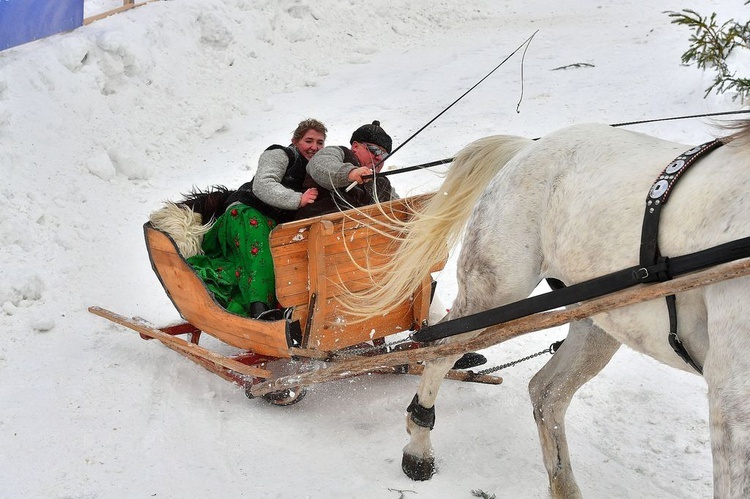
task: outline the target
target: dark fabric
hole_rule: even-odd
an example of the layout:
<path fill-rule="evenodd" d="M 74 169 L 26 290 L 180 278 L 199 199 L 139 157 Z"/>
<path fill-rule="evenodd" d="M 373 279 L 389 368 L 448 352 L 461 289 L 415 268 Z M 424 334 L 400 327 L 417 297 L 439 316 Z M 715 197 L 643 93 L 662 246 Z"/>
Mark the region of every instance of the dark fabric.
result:
<path fill-rule="evenodd" d="M 295 218 L 297 220 L 318 216 L 339 211 L 344 211 L 356 207 L 360 207 L 392 200 L 392 187 L 387 177 L 377 175 L 374 180 L 361 185 L 358 184 L 346 193 L 347 186 L 335 189 L 332 191 L 325 188 L 316 183 L 308 173 L 302 186 L 306 188 L 318 188 L 318 197 L 314 203 L 305 206 L 296 211 Z M 359 166 L 361 165 L 353 152 L 348 148 L 339 145 L 344 154 L 344 162 Z"/>
<path fill-rule="evenodd" d="M 276 307 L 275 285 L 273 261 L 270 249 L 269 234 L 276 224 L 254 208 L 243 204 L 237 204 L 220 216 L 204 238 L 202 246 L 205 254 L 193 256 L 187 260 L 212 293 L 219 304 L 231 312 L 248 317 L 250 304 L 254 302 L 263 302 L 270 308 Z"/>
<path fill-rule="evenodd" d="M 372 124 L 362 126 L 355 130 L 350 140 L 350 143 L 357 142 L 375 144 L 385 149 L 390 154 L 392 150 L 392 140 L 391 138 L 380 125 L 380 122 L 376 120 L 372 122 Z"/>
<path fill-rule="evenodd" d="M 226 199 L 232 196 L 235 192 L 222 185 L 214 185 L 204 191 L 195 188 L 187 194 L 183 194 L 184 198 L 179 204 L 186 206 L 201 215 L 204 224 L 217 219 L 226 210 Z"/>
<path fill-rule="evenodd" d="M 265 149 L 268 150 L 280 149 L 284 150 L 288 157 L 289 161 L 286 172 L 281 183 L 287 187 L 298 192 L 304 192 L 303 183 L 306 176 L 306 168 L 308 160 L 303 156 L 291 145 L 286 147 L 275 144 Z"/>
<path fill-rule="evenodd" d="M 256 196 L 252 191 L 253 180 L 242 185 L 233 195 L 229 196 L 225 204 L 225 209 L 233 203 L 238 202 L 254 207 L 265 216 L 272 219 L 277 223 L 284 223 L 296 219 L 296 210 L 286 210 L 267 204 Z M 285 174 L 281 181 L 282 185 L 298 192 L 302 193 L 307 189 L 303 187 L 306 175 L 306 168 L 308 161 L 305 157 L 300 154 L 291 146 L 286 147 L 275 144 L 267 148 L 266 151 L 274 149 L 281 149 L 285 151 L 289 159 L 289 163 Z"/>

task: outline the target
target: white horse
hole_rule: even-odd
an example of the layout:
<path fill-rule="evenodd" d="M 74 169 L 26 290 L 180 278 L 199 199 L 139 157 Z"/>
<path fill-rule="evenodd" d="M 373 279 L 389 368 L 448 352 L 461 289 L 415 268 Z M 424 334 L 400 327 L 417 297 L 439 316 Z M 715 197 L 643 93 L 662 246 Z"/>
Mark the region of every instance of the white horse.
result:
<path fill-rule="evenodd" d="M 430 267 L 445 256 L 446 241 L 451 246 L 465 233 L 458 263 L 458 294 L 445 321 L 524 299 L 544 278 L 553 278 L 570 285 L 638 264 L 642 223 L 647 194 L 659 173 L 689 146 L 602 125 L 577 125 L 535 140 L 499 135 L 478 140 L 459 152 L 442 187 L 406 228 L 408 235 L 387 269 L 379 269 L 380 288 L 355 305 L 367 314 L 383 314 L 395 300 L 414 290 Z M 715 497 L 750 498 L 750 324 L 746 315 L 750 278 L 738 278 L 677 295 L 678 335 L 695 362 L 701 366 L 708 386 Z M 572 472 L 565 433 L 564 416 L 572 396 L 585 383 L 601 371 L 622 343 L 675 368 L 695 372 L 668 344 L 669 321 L 665 300 L 656 300 L 600 314 L 571 324 L 566 342 L 530 382 L 529 389 L 553 497 L 579 498 L 581 494 Z M 660 252 L 666 256 L 683 255 L 750 235 L 750 120 L 684 174 L 663 210 L 659 238 Z M 407 412 L 407 430 L 411 439 L 404 449 L 402 468 L 414 480 L 430 479 L 435 470 L 430 434 L 438 388 L 457 356 L 428 362 L 415 397 Z M 474 331 L 457 337 L 463 339 L 480 334 Z"/>

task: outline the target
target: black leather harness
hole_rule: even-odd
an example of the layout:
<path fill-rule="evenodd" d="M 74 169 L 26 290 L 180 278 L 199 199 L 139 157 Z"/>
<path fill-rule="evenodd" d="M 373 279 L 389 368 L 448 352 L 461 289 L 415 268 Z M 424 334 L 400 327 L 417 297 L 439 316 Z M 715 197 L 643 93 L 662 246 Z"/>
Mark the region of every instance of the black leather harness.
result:
<path fill-rule="evenodd" d="M 665 281 L 681 275 L 740 259 L 750 257 L 750 236 L 693 253 L 672 257 L 664 257 L 659 253 L 658 244 L 659 214 L 677 180 L 702 155 L 722 145 L 721 140 L 715 140 L 685 152 L 668 165 L 653 185 L 647 197 L 646 213 L 644 217 L 639 265 L 631 267 L 586 281 L 478 313 L 424 327 L 413 334 L 412 339 L 421 342 L 432 341 L 483 328 L 613 293 L 643 283 Z M 673 295 L 667 299 L 670 322 L 669 342 L 680 356 L 700 373 L 702 369 L 688 355 L 676 334 L 677 329 L 675 299 Z"/>
<path fill-rule="evenodd" d="M 683 153 L 670 163 L 657 178 L 651 188 L 647 197 L 642 229 L 640 253 L 640 262 L 643 267 L 656 264 L 667 259 L 660 254 L 658 242 L 658 233 L 661 210 L 666 203 L 673 188 L 679 178 L 701 157 L 724 143 L 717 139 L 693 148 Z M 693 360 L 677 335 L 677 323 L 676 300 L 675 295 L 668 295 L 666 301 L 670 325 L 668 340 L 670 344 L 676 353 L 699 373 L 702 374 L 702 367 Z M 655 277 L 654 281 L 666 281 L 672 278 L 668 271 L 658 273 Z"/>

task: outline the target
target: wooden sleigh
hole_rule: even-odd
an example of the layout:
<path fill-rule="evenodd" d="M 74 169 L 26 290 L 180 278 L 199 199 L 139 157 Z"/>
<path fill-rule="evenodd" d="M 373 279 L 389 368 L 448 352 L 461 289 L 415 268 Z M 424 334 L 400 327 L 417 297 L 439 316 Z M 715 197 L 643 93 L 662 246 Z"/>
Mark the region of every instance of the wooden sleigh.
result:
<path fill-rule="evenodd" d="M 217 304 L 201 281 L 181 256 L 171 238 L 147 223 L 144 227 L 147 246 L 154 270 L 185 322 L 159 329 L 141 319 L 124 317 L 99 307 L 88 308 L 91 312 L 139 332 L 146 339 L 154 338 L 218 375 L 243 387 L 249 397 L 262 397 L 280 406 L 298 401 L 309 385 L 371 373 L 399 373 L 422 374 L 422 362 L 464 352 L 479 350 L 525 334 L 561 325 L 627 306 L 750 274 L 750 258 L 722 264 L 663 282 L 644 284 L 581 302 L 559 310 L 544 311 L 492 326 L 475 338 L 430 346 L 404 342 L 392 350 L 383 341 L 390 335 L 409 330 L 418 330 L 427 320 L 432 279 L 426 275 L 420 289 L 391 314 L 368 323 L 350 323 L 346 314 L 339 310 L 335 298 L 341 291 L 340 284 L 367 289 L 370 280 L 351 261 L 378 261 L 398 249 L 385 234 L 372 229 L 366 219 L 384 217 L 374 205 L 363 210 L 364 215 L 349 211 L 277 226 L 270 236 L 275 265 L 278 298 L 282 306 L 294 308 L 290 318 L 271 322 L 245 318 L 230 313 Z M 202 331 L 244 351 L 231 357 L 213 352 L 197 345 Z M 502 383 L 502 378 L 468 371 L 450 370 L 445 378 L 494 384 Z M 409 199 L 383 204 L 381 208 L 392 216 L 409 217 Z M 306 362 L 323 362 L 307 369 Z M 183 334 L 189 335 L 189 341 L 176 336 Z"/>
<path fill-rule="evenodd" d="M 407 331 L 414 331 L 427 324 L 433 287 L 431 275 L 425 275 L 421 287 L 390 313 L 366 322 L 358 322 L 341 309 L 336 298 L 346 288 L 354 290 L 365 290 L 372 286 L 371 279 L 358 265 L 377 264 L 396 252 L 399 243 L 387 235 L 397 235 L 385 225 L 374 228 L 370 219 L 383 220 L 389 216 L 403 220 L 410 216 L 410 207 L 423 202 L 426 195 L 279 225 L 270 234 L 270 244 L 274 262 L 277 297 L 280 305 L 290 312 L 283 319 L 272 321 L 251 319 L 231 313 L 217 303 L 202 281 L 180 254 L 173 239 L 147 222 L 144 226 L 144 235 L 152 268 L 185 323 L 158 328 L 139 318 L 128 318 L 98 307 L 89 308 L 90 312 L 139 332 L 144 339 L 157 339 L 167 346 L 222 377 L 243 387 L 250 398 L 260 394 L 274 404 L 287 405 L 300 399 L 305 391 L 288 386 L 276 391 L 262 388 L 290 375 L 290 366 L 294 365 L 294 375 L 307 368 L 306 361 L 315 362 L 318 370 L 345 361 L 364 362 L 370 355 L 388 353 L 387 337 Z M 364 369 L 356 369 L 357 375 L 367 373 L 421 373 L 422 367 L 417 360 L 395 364 L 386 362 Z M 226 356 L 199 346 L 202 331 L 242 351 L 238 355 Z M 446 378 L 499 385 L 503 378 L 452 369 Z M 315 383 L 348 377 L 346 373 L 337 372 L 329 377 L 317 377 Z M 418 345 L 408 342 L 397 345 L 399 349 L 419 349 Z M 431 271 L 439 271 L 444 263 Z M 350 352 L 366 352 L 361 356 Z"/>

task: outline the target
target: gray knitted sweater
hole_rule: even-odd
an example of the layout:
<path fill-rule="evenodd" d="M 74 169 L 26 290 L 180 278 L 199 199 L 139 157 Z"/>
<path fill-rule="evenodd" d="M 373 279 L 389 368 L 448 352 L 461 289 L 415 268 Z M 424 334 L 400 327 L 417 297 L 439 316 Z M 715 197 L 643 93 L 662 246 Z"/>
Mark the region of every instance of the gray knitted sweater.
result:
<path fill-rule="evenodd" d="M 286 210 L 296 210 L 300 205 L 302 194 L 281 184 L 289 163 L 289 158 L 283 149 L 270 149 L 260 155 L 258 166 L 253 182 L 253 194 L 269 205 Z"/>
<path fill-rule="evenodd" d="M 348 177 L 349 172 L 359 166 L 344 162 L 345 156 L 341 148 L 337 146 L 327 146 L 316 153 L 308 163 L 307 168 L 307 172 L 317 184 L 327 189 L 332 190 L 336 188 L 348 186 L 351 182 Z"/>
<path fill-rule="evenodd" d="M 359 166 L 351 163 L 345 162 L 345 155 L 343 150 L 338 146 L 327 146 L 316 153 L 308 163 L 307 168 L 307 172 L 314 181 L 319 185 L 329 190 L 339 189 L 347 187 L 352 183 L 348 176 L 349 172 Z M 373 191 L 376 184 L 372 182 L 366 182 L 362 187 L 374 198 L 379 197 Z M 395 190 L 391 186 L 389 182 L 385 182 L 388 188 L 388 199 L 398 199 L 399 197 Z M 382 183 L 378 182 L 378 188 L 383 192 L 381 187 Z M 379 178 L 383 181 L 387 179 L 384 177 Z"/>

